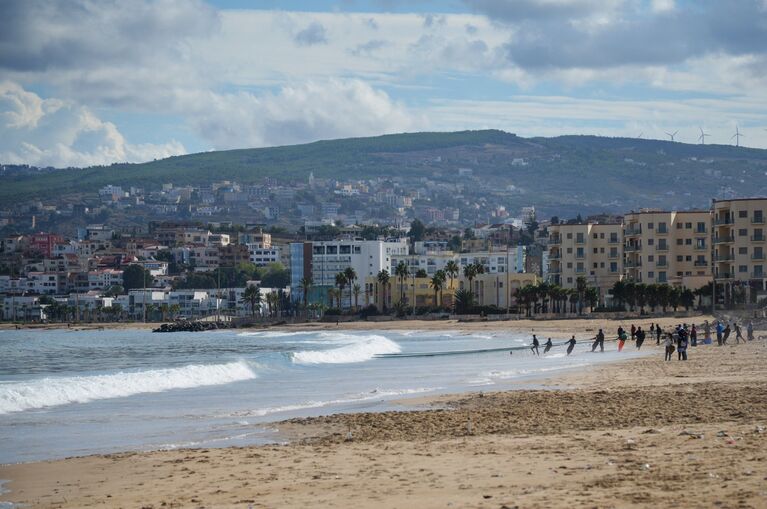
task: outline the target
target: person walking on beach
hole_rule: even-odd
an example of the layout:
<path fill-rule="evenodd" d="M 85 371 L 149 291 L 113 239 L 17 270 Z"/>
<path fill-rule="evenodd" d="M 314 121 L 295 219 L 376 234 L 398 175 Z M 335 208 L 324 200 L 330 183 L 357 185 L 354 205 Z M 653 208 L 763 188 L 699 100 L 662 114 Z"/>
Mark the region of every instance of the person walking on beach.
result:
<path fill-rule="evenodd" d="M 753 341 L 754 339 L 754 332 L 753 325 L 752 321 L 749 321 L 747 325 L 747 337 L 748 341 Z"/>
<path fill-rule="evenodd" d="M 722 340 L 722 344 L 725 346 L 731 332 L 730 324 L 728 322 L 725 328 L 724 328 Z"/>
<path fill-rule="evenodd" d="M 721 321 L 717 320 L 715 328 L 716 330 L 716 334 L 717 338 L 718 346 L 722 346 L 723 344 L 723 337 L 724 327 Z"/>
<path fill-rule="evenodd" d="M 542 353 L 546 354 L 553 346 L 552 339 L 549 337 L 547 341 L 544 345 L 544 352 Z"/>
<path fill-rule="evenodd" d="M 627 339 L 627 335 L 625 331 L 620 327 L 619 326 L 618 347 L 618 351 L 621 352 Z"/>
<path fill-rule="evenodd" d="M 734 330 L 736 334 L 736 344 L 739 344 L 741 340 L 745 343 L 746 343 L 746 339 L 743 337 L 741 328 L 735 321 L 733 324 Z"/>
<path fill-rule="evenodd" d="M 666 336 L 664 341 L 665 351 L 665 360 L 670 361 L 672 357 L 674 350 L 673 337 L 669 332 Z"/>
<path fill-rule="evenodd" d="M 533 337 L 533 341 L 530 350 L 538 356 L 540 355 L 539 350 L 539 341 L 536 336 L 534 333 Z"/>
<path fill-rule="evenodd" d="M 633 342 L 636 338 L 636 333 L 637 329 L 635 325 L 633 324 L 632 324 L 630 329 L 631 339 Z"/>
<path fill-rule="evenodd" d="M 636 332 L 636 346 L 637 350 L 640 350 L 643 343 L 645 339 L 645 331 L 639 326 Z"/>
<path fill-rule="evenodd" d="M 655 328 L 656 338 L 656 345 L 660 345 L 660 341 L 662 336 L 662 330 L 659 324 L 656 324 Z"/>
<path fill-rule="evenodd" d="M 707 321 L 709 320 L 705 320 L 703 327 L 704 329 L 704 344 L 711 344 L 712 340 L 711 335 L 711 324 Z"/>
<path fill-rule="evenodd" d="M 687 331 L 685 327 L 681 327 L 679 330 L 678 337 L 677 352 L 678 350 L 678 360 L 687 360 L 687 355 L 688 335 Z"/>
<path fill-rule="evenodd" d="M 595 341 L 592 346 L 592 352 L 596 352 L 595 351 L 598 345 L 600 348 L 600 352 L 604 352 L 604 344 L 605 336 L 603 330 L 600 328 L 595 338 Z"/>
<path fill-rule="evenodd" d="M 691 346 L 696 347 L 697 345 L 697 331 L 695 325 L 696 324 L 692 324 L 690 332 L 690 340 Z"/>
<path fill-rule="evenodd" d="M 572 335 L 571 339 L 567 342 L 568 345 L 567 352 L 568 357 L 572 352 L 576 344 L 576 340 L 574 335 Z"/>

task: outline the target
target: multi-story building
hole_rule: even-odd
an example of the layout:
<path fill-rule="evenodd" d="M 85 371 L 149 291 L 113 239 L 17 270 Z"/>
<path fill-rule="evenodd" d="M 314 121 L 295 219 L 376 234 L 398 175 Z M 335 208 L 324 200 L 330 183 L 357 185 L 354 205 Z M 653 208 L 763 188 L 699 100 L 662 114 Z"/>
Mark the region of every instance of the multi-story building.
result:
<path fill-rule="evenodd" d="M 276 246 L 266 248 L 259 244 L 248 244 L 247 246 L 250 256 L 250 262 L 260 267 L 264 267 L 272 263 L 276 263 L 281 262 L 281 249 Z"/>
<path fill-rule="evenodd" d="M 742 288 L 749 293 L 744 297 L 751 302 L 755 301 L 759 293 L 764 291 L 767 278 L 765 251 L 767 244 L 767 237 L 765 225 L 765 213 L 767 209 L 767 198 L 714 200 L 712 204 L 714 231 L 713 237 L 714 249 L 714 273 L 717 283 L 723 283 L 725 292 L 724 298 L 727 303 L 732 299 L 734 288 Z"/>
<path fill-rule="evenodd" d="M 623 269 L 622 252 L 622 225 L 618 223 L 601 224 L 597 223 L 587 223 L 583 224 L 558 224 L 549 226 L 548 276 L 551 283 L 570 289 L 576 288 L 579 276 L 585 278 L 588 285 L 595 287 L 600 291 L 600 301 L 604 302 L 607 292 L 622 276 Z"/>
<path fill-rule="evenodd" d="M 624 218 L 624 263 L 626 279 L 647 284 L 658 283 L 666 283 L 695 290 L 711 281 L 710 211 L 671 211 L 643 210 L 627 214 Z"/>
<path fill-rule="evenodd" d="M 305 277 L 312 281 L 312 286 L 319 291 L 335 286 L 335 276 L 349 267 L 353 268 L 360 282 L 371 276 L 375 277 L 382 270 L 390 270 L 393 256 L 404 255 L 408 254 L 408 245 L 405 239 L 383 241 L 379 240 L 372 241 L 346 240 L 318 241 L 306 243 L 291 243 L 291 266 L 292 270 L 291 293 L 296 298 L 301 298 L 303 294 L 300 287 L 300 280 Z M 307 252 L 307 248 L 299 247 L 307 244 L 311 245 L 311 251 Z M 307 254 L 309 258 L 307 265 Z"/>

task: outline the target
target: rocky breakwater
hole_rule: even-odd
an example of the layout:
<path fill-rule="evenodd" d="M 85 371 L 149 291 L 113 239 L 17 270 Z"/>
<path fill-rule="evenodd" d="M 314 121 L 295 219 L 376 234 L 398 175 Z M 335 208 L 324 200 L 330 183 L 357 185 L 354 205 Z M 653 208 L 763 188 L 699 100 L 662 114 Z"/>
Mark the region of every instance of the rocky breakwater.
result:
<path fill-rule="evenodd" d="M 226 322 L 218 321 L 210 321 L 206 322 L 198 321 L 180 321 L 176 322 L 162 324 L 159 328 L 153 329 L 153 332 L 197 332 L 224 329 L 235 328 L 235 325 Z"/>

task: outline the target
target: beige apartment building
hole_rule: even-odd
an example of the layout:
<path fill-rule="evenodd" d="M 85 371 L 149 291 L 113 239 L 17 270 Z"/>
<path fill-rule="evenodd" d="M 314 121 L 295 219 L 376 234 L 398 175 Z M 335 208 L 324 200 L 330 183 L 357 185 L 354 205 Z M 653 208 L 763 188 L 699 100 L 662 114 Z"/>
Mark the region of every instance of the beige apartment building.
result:
<path fill-rule="evenodd" d="M 735 286 L 748 290 L 747 299 L 752 302 L 757 298 L 758 293 L 765 290 L 765 245 L 767 245 L 765 231 L 765 211 L 767 211 L 767 198 L 748 198 L 728 200 L 714 200 L 712 206 L 714 221 L 714 272 L 717 282 L 724 284 L 725 293 L 724 298 L 729 301 Z"/>
<path fill-rule="evenodd" d="M 710 241 L 711 215 L 709 211 L 672 211 L 642 210 L 624 215 L 624 267 L 626 279 L 647 284 L 664 283 L 696 289 L 710 282 L 712 273 L 711 248 Z"/>
<path fill-rule="evenodd" d="M 622 225 L 618 223 L 601 224 L 595 223 L 585 224 L 561 224 L 549 226 L 549 281 L 565 288 L 576 288 L 577 277 L 584 277 L 589 285 L 598 288 L 600 293 L 600 302 L 604 302 L 607 292 L 616 281 L 620 280 L 623 272 L 623 254 Z"/>

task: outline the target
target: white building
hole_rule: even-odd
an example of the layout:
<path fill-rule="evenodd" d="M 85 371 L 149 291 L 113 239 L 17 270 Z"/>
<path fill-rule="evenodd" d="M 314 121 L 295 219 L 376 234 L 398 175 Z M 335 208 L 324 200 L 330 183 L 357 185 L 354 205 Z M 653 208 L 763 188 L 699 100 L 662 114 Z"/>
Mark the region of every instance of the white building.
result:
<path fill-rule="evenodd" d="M 89 290 L 107 289 L 115 285 L 123 285 L 123 271 L 114 269 L 102 269 L 104 270 L 90 271 L 88 273 L 88 286 Z"/>
<path fill-rule="evenodd" d="M 312 253 L 311 268 L 314 285 L 321 286 L 335 286 L 335 275 L 349 267 L 354 269 L 359 280 L 363 281 L 367 276 L 376 276 L 382 270 L 390 270 L 392 257 L 406 255 L 408 251 L 407 239 L 401 239 L 394 241 L 372 241 L 340 240 L 312 242 Z"/>
<path fill-rule="evenodd" d="M 278 246 L 265 247 L 261 244 L 249 244 L 247 245 L 250 257 L 250 261 L 257 266 L 262 267 L 269 265 L 271 263 L 276 263 L 281 261 L 281 250 Z"/>

